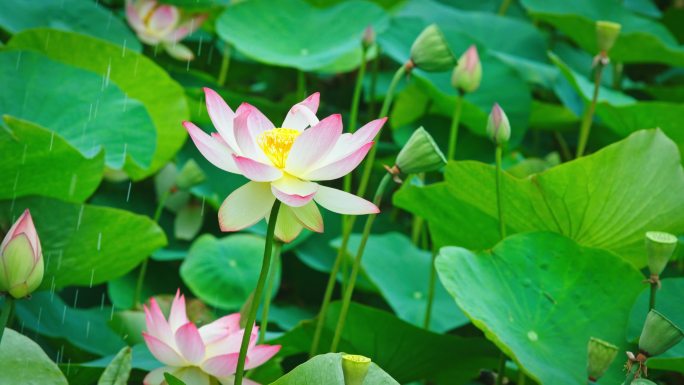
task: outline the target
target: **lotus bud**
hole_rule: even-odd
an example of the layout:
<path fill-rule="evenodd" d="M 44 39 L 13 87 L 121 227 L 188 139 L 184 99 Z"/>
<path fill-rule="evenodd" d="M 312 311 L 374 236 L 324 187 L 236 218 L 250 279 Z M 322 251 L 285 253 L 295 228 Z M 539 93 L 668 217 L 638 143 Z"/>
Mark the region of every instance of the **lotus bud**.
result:
<path fill-rule="evenodd" d="M 410 53 L 411 63 L 416 67 L 428 72 L 440 72 L 449 70 L 456 64 L 456 60 L 452 52 L 447 43 L 442 31 L 438 28 L 436 24 L 431 24 L 423 30 L 413 43 Z"/>
<path fill-rule="evenodd" d="M 587 368 L 588 372 L 588 376 L 591 381 L 596 381 L 603 376 L 614 360 L 618 351 L 617 346 L 597 338 L 591 337 L 588 344 L 588 364 Z"/>
<path fill-rule="evenodd" d="M 372 360 L 366 356 L 345 354 L 342 357 L 342 367 L 345 385 L 362 385 L 369 369 Z"/>
<path fill-rule="evenodd" d="M 503 109 L 496 103 L 495 103 L 489 116 L 487 127 L 487 133 L 490 138 L 495 144 L 500 145 L 507 143 L 510 138 L 510 123 Z"/>
<path fill-rule="evenodd" d="M 657 384 L 647 379 L 643 378 L 636 378 L 638 379 L 634 379 L 631 383 L 631 385 L 657 385 Z"/>
<path fill-rule="evenodd" d="M 13 225 L 0 245 L 0 292 L 5 292 L 17 299 L 26 297 L 38 288 L 43 280 L 44 266 L 40 242 L 28 208 Z"/>
<path fill-rule="evenodd" d="M 479 87 L 482 77 L 482 67 L 477 50 L 476 45 L 471 45 L 461 56 L 458 60 L 458 63 L 452 72 L 451 83 L 453 87 L 464 92 L 469 93 L 474 91 Z"/>
<path fill-rule="evenodd" d="M 648 231 L 645 236 L 645 242 L 648 259 L 648 265 L 651 275 L 659 276 L 665 268 L 672 256 L 678 243 L 678 238 L 669 233 L 656 231 Z"/>
<path fill-rule="evenodd" d="M 411 136 L 399 153 L 396 159 L 396 165 L 401 172 L 407 174 L 412 174 L 433 171 L 440 169 L 446 163 L 446 159 L 439 147 L 432 137 L 423 127 L 419 127 Z"/>
<path fill-rule="evenodd" d="M 206 176 L 202 170 L 196 162 L 192 158 L 184 164 L 176 176 L 175 183 L 178 188 L 182 190 L 187 190 L 192 187 L 202 182 L 206 179 Z"/>
<path fill-rule="evenodd" d="M 606 21 L 596 21 L 597 45 L 600 52 L 609 52 L 613 46 L 619 35 L 621 30 L 621 25 L 617 23 Z"/>
<path fill-rule="evenodd" d="M 651 310 L 648 314 L 639 339 L 639 351 L 647 357 L 651 357 L 659 355 L 663 353 L 681 341 L 684 337 L 684 332 L 677 326 L 656 310 Z"/>
<path fill-rule="evenodd" d="M 376 34 L 374 28 L 370 25 L 365 28 L 362 39 L 362 42 L 363 46 L 367 49 L 372 46 L 375 42 L 376 38 Z"/>

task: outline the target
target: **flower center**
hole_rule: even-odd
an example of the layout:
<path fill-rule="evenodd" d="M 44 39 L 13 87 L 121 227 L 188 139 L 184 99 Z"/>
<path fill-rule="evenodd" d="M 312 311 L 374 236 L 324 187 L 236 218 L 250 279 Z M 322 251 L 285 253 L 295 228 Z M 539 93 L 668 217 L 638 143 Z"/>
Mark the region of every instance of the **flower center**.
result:
<path fill-rule="evenodd" d="M 301 132 L 297 130 L 288 128 L 275 128 L 259 134 L 257 138 L 257 143 L 264 153 L 275 166 L 281 169 L 285 167 L 287 157 L 295 140 L 300 134 Z"/>

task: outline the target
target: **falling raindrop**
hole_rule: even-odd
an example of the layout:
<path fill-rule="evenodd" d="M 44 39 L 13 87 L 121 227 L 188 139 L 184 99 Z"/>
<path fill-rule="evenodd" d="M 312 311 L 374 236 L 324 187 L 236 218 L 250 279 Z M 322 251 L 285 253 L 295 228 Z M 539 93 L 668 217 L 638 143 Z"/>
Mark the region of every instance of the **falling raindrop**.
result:
<path fill-rule="evenodd" d="M 72 176 L 69 189 L 69 196 L 73 196 L 74 195 L 77 181 L 77 174 L 73 173 Z"/>
<path fill-rule="evenodd" d="M 114 308 L 112 305 L 110 312 L 110 321 L 114 320 L 113 319 L 114 312 Z"/>
<path fill-rule="evenodd" d="M 20 63 L 22 56 L 22 51 L 19 51 L 17 56 L 16 69 L 17 70 L 21 69 L 20 68 Z"/>
<path fill-rule="evenodd" d="M 205 205 L 205 197 L 202 197 L 202 201 L 201 208 L 200 216 L 203 217 L 204 213 Z"/>
<path fill-rule="evenodd" d="M 90 320 L 87 321 L 86 330 L 86 339 L 89 338 L 90 328 Z"/>
<path fill-rule="evenodd" d="M 73 306 L 75 308 L 77 307 L 77 303 L 79 294 L 79 289 L 76 289 L 75 292 L 75 294 Z"/>
<path fill-rule="evenodd" d="M 22 155 L 21 164 L 24 165 L 26 160 L 27 149 L 28 145 L 26 144 L 25 143 Z"/>
<path fill-rule="evenodd" d="M 51 279 L 50 292 L 50 301 L 51 303 L 54 302 L 54 297 L 56 289 L 55 278 L 54 274 Z"/>
<path fill-rule="evenodd" d="M 211 44 L 209 49 L 209 53 L 207 58 L 207 62 L 209 65 L 212 61 L 214 49 L 214 44 Z"/>
<path fill-rule="evenodd" d="M 131 193 L 132 185 L 132 181 L 129 181 L 128 192 L 127 190 L 126 200 L 127 204 L 129 202 Z"/>
<path fill-rule="evenodd" d="M 203 36 L 200 36 L 199 41 L 197 55 L 199 58 L 201 55 L 203 43 Z"/>
<path fill-rule="evenodd" d="M 127 39 L 124 39 L 123 42 L 122 53 L 121 57 L 124 58 L 127 50 L 126 44 L 127 46 Z"/>
<path fill-rule="evenodd" d="M 94 275 L 94 271 L 96 270 L 92 269 L 91 270 L 91 274 L 89 286 L 91 288 L 93 287 Z"/>
<path fill-rule="evenodd" d="M 45 47 L 43 48 L 47 49 L 49 45 L 50 38 L 50 34 L 49 32 L 46 34 Z"/>
<path fill-rule="evenodd" d="M 123 110 L 125 113 L 127 109 L 127 105 L 129 98 L 128 100 L 128 96 L 126 93 L 124 96 Z"/>
<path fill-rule="evenodd" d="M 105 298 L 105 293 L 102 293 L 101 300 L 100 310 L 101 312 L 104 308 Z"/>
<path fill-rule="evenodd" d="M 37 320 L 36 331 L 36 335 L 39 334 L 41 326 L 42 312 L 43 310 L 42 305 L 39 309 Z"/>
<path fill-rule="evenodd" d="M 16 192 L 18 185 L 20 173 L 18 169 L 16 174 L 15 181 L 13 187 L 13 192 Z"/>
<path fill-rule="evenodd" d="M 66 376 L 69 377 L 70 371 L 71 359 L 69 358 L 66 369 Z"/>
<path fill-rule="evenodd" d="M 51 152 L 52 151 L 54 139 L 55 133 L 56 132 L 52 131 L 51 136 L 49 148 L 49 152 Z"/>
<path fill-rule="evenodd" d="M 82 218 L 84 210 L 85 205 L 83 203 L 80 208 L 80 209 L 77 222 L 76 230 L 79 230 L 82 220 Z"/>
<path fill-rule="evenodd" d="M 110 58 L 107 66 L 107 70 L 105 75 L 103 79 L 103 86 L 102 90 L 107 87 L 109 86 L 111 71 L 111 56 Z"/>
<path fill-rule="evenodd" d="M 98 253 L 101 249 L 102 235 L 102 232 L 99 232 L 98 234 L 97 249 Z"/>

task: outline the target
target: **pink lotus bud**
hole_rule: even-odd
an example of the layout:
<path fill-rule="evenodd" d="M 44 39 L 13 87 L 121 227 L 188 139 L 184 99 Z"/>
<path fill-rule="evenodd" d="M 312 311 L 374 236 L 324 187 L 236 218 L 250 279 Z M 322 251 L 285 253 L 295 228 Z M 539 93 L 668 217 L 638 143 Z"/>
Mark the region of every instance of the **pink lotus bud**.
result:
<path fill-rule="evenodd" d="M 459 59 L 457 64 L 452 73 L 451 83 L 453 87 L 468 93 L 475 91 L 479 87 L 482 77 L 482 68 L 477 49 L 475 45 L 471 45 L 462 55 Z"/>
<path fill-rule="evenodd" d="M 489 136 L 495 144 L 500 145 L 507 143 L 510 137 L 510 130 L 511 130 L 509 121 L 503 109 L 496 103 L 495 103 L 489 116 L 487 128 L 487 132 Z"/>
<path fill-rule="evenodd" d="M 364 33 L 362 39 L 362 44 L 367 48 L 371 46 L 375 43 L 376 35 L 374 28 L 370 25 L 369 26 L 368 25 L 364 31 Z"/>
<path fill-rule="evenodd" d="M 7 292 L 14 298 L 22 298 L 27 296 L 39 287 L 43 279 L 44 267 L 40 242 L 28 208 L 9 230 L 0 246 L 0 292 Z"/>

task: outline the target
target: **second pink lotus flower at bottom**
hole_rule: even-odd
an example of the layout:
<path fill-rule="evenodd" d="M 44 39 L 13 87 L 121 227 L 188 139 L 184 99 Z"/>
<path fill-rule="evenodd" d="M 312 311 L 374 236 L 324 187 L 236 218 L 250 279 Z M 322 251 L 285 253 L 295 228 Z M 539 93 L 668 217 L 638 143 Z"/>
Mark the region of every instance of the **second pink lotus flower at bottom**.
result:
<path fill-rule="evenodd" d="M 233 384 L 241 342 L 244 334 L 244 329 L 240 328 L 240 313 L 231 314 L 199 328 L 187 318 L 185 299 L 178 291 L 172 303 L 168 321 L 164 316 L 157 302 L 152 298 L 149 307 L 144 306 L 147 330 L 142 333 L 148 348 L 155 358 L 166 365 L 151 372 L 144 379 L 144 385 L 159 385 L 165 383 L 164 373 L 168 372 L 189 385 L 212 385 L 218 382 L 224 385 Z M 259 366 L 275 355 L 280 349 L 281 345 L 256 345 L 258 334 L 258 327 L 253 327 L 246 361 L 245 370 Z M 257 384 L 246 379 L 244 384 Z"/>

